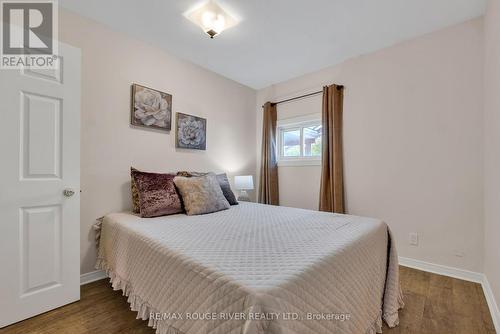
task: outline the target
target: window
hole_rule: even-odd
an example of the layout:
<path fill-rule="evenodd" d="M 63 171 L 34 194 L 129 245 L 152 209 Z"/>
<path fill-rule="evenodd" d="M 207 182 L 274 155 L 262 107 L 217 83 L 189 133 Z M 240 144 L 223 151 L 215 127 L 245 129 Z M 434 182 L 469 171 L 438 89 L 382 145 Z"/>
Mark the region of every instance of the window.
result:
<path fill-rule="evenodd" d="M 317 115 L 283 120 L 278 122 L 277 130 L 278 138 L 278 151 L 279 155 L 278 160 L 278 165 L 319 165 L 321 160 L 322 138 L 322 128 L 321 121 Z"/>
<path fill-rule="evenodd" d="M 283 129 L 282 133 L 283 137 L 282 155 L 285 157 L 300 157 L 301 153 L 300 147 L 301 129 L 288 129 L 290 130 Z"/>

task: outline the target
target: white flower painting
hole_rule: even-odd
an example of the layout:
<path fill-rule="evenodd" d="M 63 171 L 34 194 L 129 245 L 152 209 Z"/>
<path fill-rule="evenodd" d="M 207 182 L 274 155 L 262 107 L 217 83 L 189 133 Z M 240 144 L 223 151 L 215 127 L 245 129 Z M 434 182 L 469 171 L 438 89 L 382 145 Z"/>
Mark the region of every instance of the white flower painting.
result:
<path fill-rule="evenodd" d="M 176 133 L 176 147 L 180 148 L 191 149 L 206 150 L 206 119 L 190 115 L 178 113 L 176 115 L 177 122 Z"/>
<path fill-rule="evenodd" d="M 169 94 L 136 84 L 133 84 L 132 89 L 132 96 L 131 125 L 156 128 L 168 131 L 171 131 L 172 96 Z"/>

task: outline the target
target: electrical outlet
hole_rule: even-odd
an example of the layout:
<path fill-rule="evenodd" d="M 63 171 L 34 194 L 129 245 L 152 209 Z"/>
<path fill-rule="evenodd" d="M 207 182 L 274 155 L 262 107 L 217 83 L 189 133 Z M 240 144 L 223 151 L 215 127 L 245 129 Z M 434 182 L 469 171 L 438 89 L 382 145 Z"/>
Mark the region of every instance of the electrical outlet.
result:
<path fill-rule="evenodd" d="M 419 238 L 418 233 L 410 233 L 409 236 L 410 241 L 410 245 L 417 246 L 418 246 Z"/>

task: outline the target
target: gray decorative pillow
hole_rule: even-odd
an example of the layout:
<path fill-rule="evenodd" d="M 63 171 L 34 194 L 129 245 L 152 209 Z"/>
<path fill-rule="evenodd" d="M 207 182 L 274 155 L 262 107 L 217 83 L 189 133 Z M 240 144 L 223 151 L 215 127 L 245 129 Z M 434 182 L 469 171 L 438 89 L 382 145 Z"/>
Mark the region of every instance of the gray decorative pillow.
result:
<path fill-rule="evenodd" d="M 201 172 L 183 171 L 178 171 L 177 174 L 177 176 L 192 177 L 196 177 L 205 176 L 210 173 L 206 172 Z"/>
<path fill-rule="evenodd" d="M 226 199 L 229 203 L 231 205 L 235 205 L 239 204 L 232 190 L 231 189 L 229 181 L 227 176 L 224 172 L 223 174 L 217 174 L 217 179 L 221 188 L 222 191 Z"/>
<path fill-rule="evenodd" d="M 231 206 L 224 196 L 215 174 L 210 173 L 206 175 L 198 177 L 189 177 L 177 176 L 174 178 L 174 182 L 182 198 L 187 215 L 196 215 L 209 213 L 227 209 Z"/>
<path fill-rule="evenodd" d="M 230 204 L 231 205 L 235 205 L 239 204 L 232 190 L 231 189 L 229 181 L 227 176 L 225 172 L 221 174 L 217 174 L 216 176 L 222 191 L 226 199 Z M 205 176 L 209 174 L 208 172 L 195 172 L 183 171 L 179 171 L 178 173 L 177 171 L 177 176 L 190 177 L 196 177 Z"/>

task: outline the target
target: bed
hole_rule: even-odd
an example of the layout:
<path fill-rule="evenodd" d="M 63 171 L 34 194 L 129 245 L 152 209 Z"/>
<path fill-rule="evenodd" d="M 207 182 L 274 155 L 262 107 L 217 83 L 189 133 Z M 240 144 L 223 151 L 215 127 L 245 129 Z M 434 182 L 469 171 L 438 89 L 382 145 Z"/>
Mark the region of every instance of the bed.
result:
<path fill-rule="evenodd" d="M 176 215 L 144 219 L 130 213 L 113 213 L 101 218 L 96 225 L 98 246 L 97 268 L 106 271 L 115 290 L 123 290 L 132 309 L 160 334 L 250 334 L 263 333 L 276 334 L 299 333 L 381 333 L 382 319 L 391 327 L 398 325 L 398 310 L 404 306 L 399 281 L 397 253 L 387 225 L 376 219 L 243 202 L 226 210 L 199 216 Z"/>

